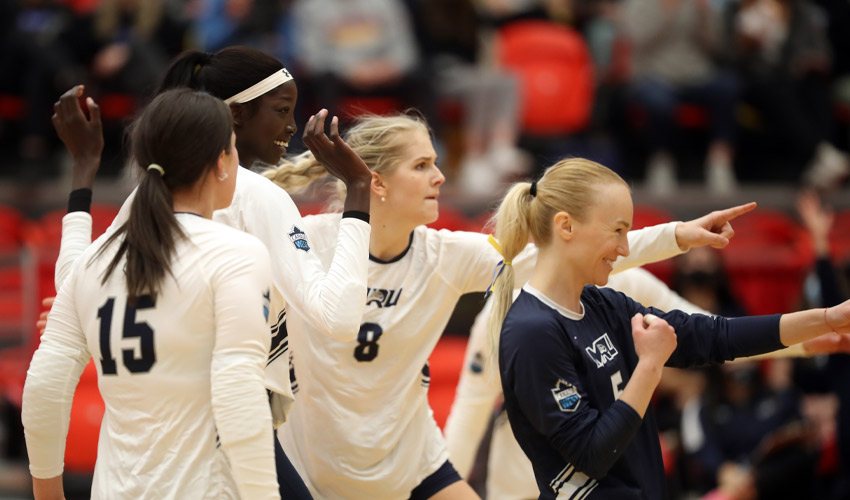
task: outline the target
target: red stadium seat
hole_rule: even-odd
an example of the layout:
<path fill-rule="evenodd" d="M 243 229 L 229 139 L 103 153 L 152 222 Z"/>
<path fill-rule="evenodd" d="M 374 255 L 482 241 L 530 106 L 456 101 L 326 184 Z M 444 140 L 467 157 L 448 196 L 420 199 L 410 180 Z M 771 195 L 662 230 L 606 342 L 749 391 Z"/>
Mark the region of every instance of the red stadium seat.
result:
<path fill-rule="evenodd" d="M 65 468 L 69 471 L 89 475 L 93 473 L 97 455 L 97 449 L 100 429 L 105 407 L 97 386 L 96 369 L 93 362 L 89 362 L 84 371 L 76 390 L 71 410 L 71 417 L 67 436 L 65 456 Z"/>
<path fill-rule="evenodd" d="M 433 412 L 434 417 L 441 429 L 443 428 L 455 396 L 457 386 L 462 368 L 468 338 L 444 335 L 440 340 L 431 355 L 429 362 L 430 377 L 431 381 L 428 393 L 429 404 Z"/>
<path fill-rule="evenodd" d="M 850 209 L 836 212 L 830 234 L 832 257 L 835 262 L 840 265 L 844 265 L 850 263 Z"/>
<path fill-rule="evenodd" d="M 437 229 L 446 229 L 454 231 L 473 231 L 477 230 L 472 223 L 463 213 L 452 207 L 442 204 L 439 208 L 439 218 L 428 226 Z"/>
<path fill-rule="evenodd" d="M 384 116 L 399 112 L 402 108 L 402 101 L 393 97 L 356 97 L 352 96 L 341 99 L 339 106 L 339 113 L 340 117 L 346 120 L 350 120 L 366 114 L 371 114 Z"/>
<path fill-rule="evenodd" d="M 31 224 L 26 228 L 24 238 L 37 264 L 39 292 L 39 299 L 50 296 L 55 295 L 54 278 L 55 262 L 58 256 L 61 241 L 62 219 L 67 212 L 65 209 L 59 209 L 45 215 L 37 222 Z M 105 232 L 116 216 L 120 207 L 112 205 L 96 205 L 91 206 L 92 225 L 92 238 L 95 239 Z"/>
<path fill-rule="evenodd" d="M 8 252 L 16 252 L 21 248 L 24 218 L 15 208 L 6 206 L 0 205 L 0 254 Z"/>
<path fill-rule="evenodd" d="M 26 261 L 23 249 L 23 236 L 24 218 L 15 208 L 0 205 L 0 341 L 3 345 L 20 343 L 22 336 L 22 330 L 24 322 L 25 305 L 24 296 L 24 266 Z"/>
<path fill-rule="evenodd" d="M 813 254 L 810 239 L 805 231 L 784 213 L 766 210 L 759 210 L 737 218 L 734 225 L 736 233 L 730 244 L 721 254 L 732 287 L 749 314 L 772 314 L 792 311 L 796 308 L 805 276 L 810 266 Z"/>
<path fill-rule="evenodd" d="M 75 393 L 66 445 L 65 467 L 69 471 L 88 474 L 93 473 L 96 456 L 98 437 L 104 406 L 97 387 L 95 366 L 90 362 L 83 373 Z M 21 232 L 23 242 L 34 261 L 38 290 L 35 298 L 39 303 L 43 297 L 55 295 L 54 283 L 54 269 L 61 239 L 61 220 L 66 212 L 62 209 L 47 214 L 39 220 L 25 225 Z M 33 353 L 39 342 L 39 334 L 33 323 L 31 327 L 31 342 L 19 348 L 5 350 L 0 355 L 0 387 L 4 396 L 13 404 L 20 407 L 26 372 Z M 118 212 L 119 206 L 93 205 L 91 212 L 93 219 L 93 237 L 97 237 L 105 231 Z"/>
<path fill-rule="evenodd" d="M 499 30 L 496 41 L 497 60 L 500 65 L 516 74 L 521 84 L 521 126 L 524 133 L 540 136 L 559 136 L 582 130 L 589 122 L 596 86 L 591 56 L 582 36 L 576 31 L 553 22 L 536 21 L 519 21 L 508 24 Z"/>

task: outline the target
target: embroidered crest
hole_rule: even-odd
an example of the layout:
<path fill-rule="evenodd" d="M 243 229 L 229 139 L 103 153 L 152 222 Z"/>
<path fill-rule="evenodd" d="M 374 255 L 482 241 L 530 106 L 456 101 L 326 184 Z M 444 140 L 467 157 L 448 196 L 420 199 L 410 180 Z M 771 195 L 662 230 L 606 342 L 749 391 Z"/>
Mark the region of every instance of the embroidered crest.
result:
<path fill-rule="evenodd" d="M 562 379 L 559 379 L 554 388 L 551 389 L 552 394 L 559 407 L 560 411 L 565 412 L 573 412 L 578 408 L 581 398 L 575 386 L 572 385 Z"/>
<path fill-rule="evenodd" d="M 289 236 L 296 248 L 302 250 L 306 252 L 310 250 L 310 248 L 306 238 L 306 234 L 296 226 L 293 226 L 292 230 L 289 234 Z"/>

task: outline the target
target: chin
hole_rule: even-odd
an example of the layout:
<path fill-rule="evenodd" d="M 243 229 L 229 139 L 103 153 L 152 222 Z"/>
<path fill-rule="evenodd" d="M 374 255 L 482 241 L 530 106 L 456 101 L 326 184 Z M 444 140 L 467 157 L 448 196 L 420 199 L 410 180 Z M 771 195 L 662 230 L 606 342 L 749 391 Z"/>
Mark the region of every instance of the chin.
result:
<path fill-rule="evenodd" d="M 439 212 L 435 210 L 433 213 L 425 214 L 427 215 L 423 216 L 421 224 L 426 225 L 436 222 L 439 218 Z"/>

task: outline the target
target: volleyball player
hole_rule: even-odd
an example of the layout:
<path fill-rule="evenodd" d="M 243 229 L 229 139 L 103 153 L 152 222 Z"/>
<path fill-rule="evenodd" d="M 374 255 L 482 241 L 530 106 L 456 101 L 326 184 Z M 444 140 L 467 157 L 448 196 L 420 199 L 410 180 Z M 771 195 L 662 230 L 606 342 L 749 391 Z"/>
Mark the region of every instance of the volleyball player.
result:
<path fill-rule="evenodd" d="M 511 306 L 515 272 L 507 264 L 500 276 L 490 330 L 493 345 L 497 345 L 505 408 L 515 437 L 532 464 L 541 499 L 580 498 L 664 498 L 664 472 L 654 415 L 648 405 L 664 366 L 683 367 L 711 363 L 777 350 L 830 332 L 850 334 L 850 300 L 836 307 L 779 315 L 731 319 L 648 308 L 611 289 L 595 287 L 606 284 L 614 262 L 631 251 L 627 235 L 632 223 L 633 207 L 628 186 L 618 175 L 599 164 L 581 159 L 566 159 L 548 169 L 540 181 L 516 184 L 505 197 L 498 211 L 496 229 L 504 259 L 511 262 L 531 236 L 540 250 L 533 274 Z"/>
<path fill-rule="evenodd" d="M 486 485 L 487 497 L 492 500 L 522 500 L 535 498 L 539 495 L 531 464 L 514 437 L 502 404 L 502 389 L 497 367 L 489 355 L 492 351 L 487 333 L 487 322 L 492 309 L 492 300 L 487 300 L 483 309 L 476 317 L 471 329 L 457 390 L 444 430 L 451 460 L 463 477 L 467 478 L 472 470 L 474 460 L 495 409 L 498 408 L 493 425 L 487 461 Z M 675 309 L 690 313 L 709 313 L 682 298 L 651 273 L 640 267 L 610 276 L 606 286 L 624 293 L 639 303 L 667 311 Z M 809 356 L 847 351 L 850 338 L 842 344 L 829 334 L 815 339 L 758 357 L 770 357 Z"/>
<path fill-rule="evenodd" d="M 262 377 L 270 346 L 267 323 L 270 264 L 268 252 L 257 238 L 212 221 L 213 211 L 229 206 L 235 190 L 239 162 L 229 109 L 221 101 L 205 93 L 184 89 L 165 92 L 153 100 L 132 128 L 132 163 L 142 174 L 129 219 L 116 230 L 96 240 L 77 260 L 68 280 L 60 290 L 28 372 L 24 390 L 22 415 L 36 499 L 62 498 L 62 477 L 65 440 L 75 386 L 84 367 L 94 355 L 100 391 L 106 407 L 101 428 L 92 491 L 92 498 L 162 499 L 215 498 L 279 498 L 275 470 L 271 415 Z"/>

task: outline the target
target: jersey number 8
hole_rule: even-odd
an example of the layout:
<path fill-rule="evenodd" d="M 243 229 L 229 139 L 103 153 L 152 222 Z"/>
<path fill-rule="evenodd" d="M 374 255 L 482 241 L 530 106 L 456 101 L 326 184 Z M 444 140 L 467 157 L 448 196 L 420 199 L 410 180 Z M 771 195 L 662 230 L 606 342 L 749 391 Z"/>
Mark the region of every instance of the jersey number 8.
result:
<path fill-rule="evenodd" d="M 379 346 L 377 342 L 383 332 L 382 328 L 378 325 L 374 323 L 366 323 L 362 324 L 357 337 L 358 344 L 354 351 L 354 355 L 355 359 L 361 362 L 368 362 L 373 360 L 378 356 Z"/>

